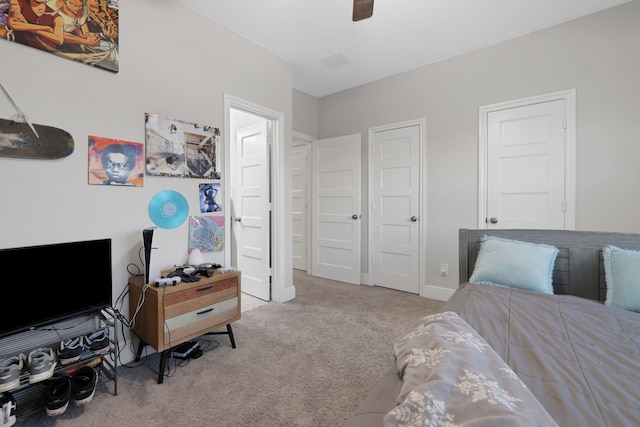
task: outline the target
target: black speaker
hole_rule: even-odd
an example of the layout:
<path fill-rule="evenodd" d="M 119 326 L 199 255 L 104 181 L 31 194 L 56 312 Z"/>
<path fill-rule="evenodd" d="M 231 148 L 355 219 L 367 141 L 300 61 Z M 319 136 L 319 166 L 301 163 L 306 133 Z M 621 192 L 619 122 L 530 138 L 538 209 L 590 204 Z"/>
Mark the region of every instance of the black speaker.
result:
<path fill-rule="evenodd" d="M 145 284 L 149 284 L 151 280 L 149 274 L 151 255 L 153 238 L 153 234 L 155 227 L 148 227 L 143 230 L 144 259 L 145 267 Z"/>

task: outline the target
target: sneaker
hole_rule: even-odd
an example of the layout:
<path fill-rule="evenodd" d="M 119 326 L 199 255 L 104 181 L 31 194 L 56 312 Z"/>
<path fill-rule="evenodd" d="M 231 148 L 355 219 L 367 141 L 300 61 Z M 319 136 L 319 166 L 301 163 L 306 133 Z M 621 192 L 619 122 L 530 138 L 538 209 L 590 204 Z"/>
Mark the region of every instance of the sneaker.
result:
<path fill-rule="evenodd" d="M 46 412 L 48 416 L 57 416 L 65 412 L 68 406 L 71 394 L 71 379 L 67 376 L 53 378 L 48 382 L 44 390 L 44 400 Z"/>
<path fill-rule="evenodd" d="M 0 427 L 9 427 L 15 424 L 16 420 L 16 402 L 12 394 L 8 392 L 3 392 L 0 396 Z"/>
<path fill-rule="evenodd" d="M 20 377 L 25 366 L 25 360 L 26 358 L 24 354 L 19 354 L 19 355 L 7 358 L 0 363 L 0 393 L 17 387 L 20 385 Z"/>
<path fill-rule="evenodd" d="M 28 359 L 29 383 L 35 383 L 49 378 L 53 375 L 57 362 L 53 349 L 49 348 L 41 348 L 33 350 L 29 354 Z"/>
<path fill-rule="evenodd" d="M 58 350 L 58 358 L 62 366 L 63 365 L 73 363 L 79 360 L 81 356 L 82 351 L 84 350 L 83 339 L 82 337 L 77 337 L 75 338 L 68 339 L 60 342 L 60 347 Z"/>
<path fill-rule="evenodd" d="M 89 335 L 84 337 L 86 348 L 93 352 L 93 353 L 97 355 L 101 355 L 107 353 L 109 349 L 109 339 L 107 334 L 106 329 L 101 329 Z"/>
<path fill-rule="evenodd" d="M 88 366 L 84 366 L 77 371 L 71 378 L 71 392 L 74 402 L 81 406 L 88 404 L 93 398 L 99 377 L 93 367 Z"/>

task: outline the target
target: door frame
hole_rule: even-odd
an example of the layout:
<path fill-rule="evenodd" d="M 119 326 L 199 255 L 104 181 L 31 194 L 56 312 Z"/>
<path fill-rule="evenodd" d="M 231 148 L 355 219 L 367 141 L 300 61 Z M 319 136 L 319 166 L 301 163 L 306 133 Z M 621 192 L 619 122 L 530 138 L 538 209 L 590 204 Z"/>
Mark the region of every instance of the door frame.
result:
<path fill-rule="evenodd" d="M 576 172 L 575 168 L 576 160 L 576 88 L 514 100 L 479 107 L 479 137 L 478 160 L 478 229 L 486 229 L 487 207 L 487 188 L 488 138 L 488 116 L 490 112 L 559 100 L 565 100 L 565 115 L 566 119 L 565 130 L 565 230 L 575 230 L 575 194 Z"/>
<path fill-rule="evenodd" d="M 306 208 L 307 216 L 306 220 L 307 226 L 305 231 L 306 233 L 306 261 L 307 269 L 306 271 L 308 275 L 312 275 L 311 256 L 311 234 L 312 230 L 311 219 L 311 178 L 312 178 L 310 165 L 311 145 L 317 138 L 296 131 L 292 131 L 292 146 L 297 145 L 307 145 L 308 154 L 307 163 L 307 180 L 306 201 L 307 210 Z"/>
<path fill-rule="evenodd" d="M 371 219 L 373 214 L 372 209 L 372 201 L 373 193 L 371 187 L 373 181 L 372 160 L 371 154 L 373 147 L 374 133 L 378 132 L 391 130 L 399 128 L 418 125 L 419 129 L 419 141 L 420 147 L 419 164 L 420 196 L 419 211 L 418 215 L 419 219 L 419 257 L 426 258 L 427 252 L 427 199 L 426 195 L 427 183 L 427 160 L 426 137 L 426 118 L 418 118 L 420 119 L 411 120 L 370 128 L 368 130 L 367 152 L 368 164 L 368 175 L 367 180 L 368 184 L 367 233 L 368 272 L 369 276 L 365 281 L 363 277 L 362 283 L 372 285 L 375 281 L 373 274 L 373 260 L 371 236 L 374 231 Z M 426 296 L 425 284 L 426 282 L 426 266 L 430 264 L 425 258 L 419 265 L 419 292 L 421 296 Z"/>
<path fill-rule="evenodd" d="M 287 243 L 287 219 L 291 216 L 287 214 L 286 203 L 289 192 L 285 191 L 287 181 L 286 172 L 291 170 L 286 167 L 286 149 L 284 139 L 284 114 L 225 93 L 224 98 L 224 116 L 226 133 L 224 131 L 225 151 L 225 164 L 230 166 L 225 172 L 229 175 L 232 166 L 230 160 L 231 134 L 230 113 L 232 109 L 242 110 L 262 117 L 272 122 L 273 140 L 270 145 L 269 151 L 271 166 L 270 176 L 271 186 L 271 256 L 272 262 L 271 299 L 275 302 L 285 302 L 295 298 L 295 286 L 287 286 L 287 270 L 291 278 L 291 245 Z M 231 197 L 229 187 L 225 193 L 225 204 L 228 210 L 231 205 Z M 225 242 L 231 242 L 230 226 L 226 225 L 225 230 Z M 231 250 L 226 250 L 225 255 L 225 265 L 231 265 Z M 225 216 L 229 219 L 229 211 Z"/>

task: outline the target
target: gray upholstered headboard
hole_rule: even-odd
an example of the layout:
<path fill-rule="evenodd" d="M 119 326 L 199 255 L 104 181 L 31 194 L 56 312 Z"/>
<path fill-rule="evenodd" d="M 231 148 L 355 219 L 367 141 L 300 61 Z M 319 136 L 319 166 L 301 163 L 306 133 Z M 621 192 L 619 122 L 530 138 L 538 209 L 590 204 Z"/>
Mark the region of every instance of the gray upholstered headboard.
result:
<path fill-rule="evenodd" d="M 467 282 L 472 273 L 480 246 L 481 238 L 485 235 L 490 235 L 510 239 L 553 245 L 559 249 L 559 253 L 556 259 L 553 276 L 554 293 L 574 295 L 595 300 L 604 301 L 606 297 L 606 286 L 602 255 L 602 248 L 609 244 L 627 249 L 640 250 L 640 234 L 584 231 L 511 229 L 507 230 L 459 229 L 459 273 L 460 283 Z"/>

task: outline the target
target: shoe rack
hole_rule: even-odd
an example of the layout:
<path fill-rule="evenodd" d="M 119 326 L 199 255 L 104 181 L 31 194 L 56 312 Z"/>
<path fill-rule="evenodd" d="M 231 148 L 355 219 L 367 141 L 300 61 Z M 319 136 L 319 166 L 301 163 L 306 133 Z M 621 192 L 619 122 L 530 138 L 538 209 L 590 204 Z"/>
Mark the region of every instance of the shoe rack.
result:
<path fill-rule="evenodd" d="M 96 391 L 104 384 L 111 385 L 113 396 L 117 395 L 117 372 L 118 348 L 116 336 L 116 318 L 110 309 L 104 309 L 97 313 L 76 317 L 57 323 L 13 335 L 0 339 L 0 360 L 23 353 L 26 357 L 33 350 L 39 348 L 52 348 L 56 356 L 57 363 L 52 377 L 66 375 L 86 365 L 93 366 L 99 376 Z M 25 366 L 21 375 L 19 387 L 7 391 L 12 394 L 16 402 L 16 411 L 17 425 L 21 425 L 25 418 L 36 412 L 46 410 L 42 395 L 47 383 L 47 379 L 31 384 L 29 380 L 28 361 L 25 361 Z M 109 337 L 109 346 L 107 352 L 99 356 L 87 349 L 83 351 L 78 361 L 64 365 L 57 359 L 57 351 L 62 340 L 88 335 L 100 329 L 106 329 Z M 96 364 L 98 356 L 102 360 Z"/>

